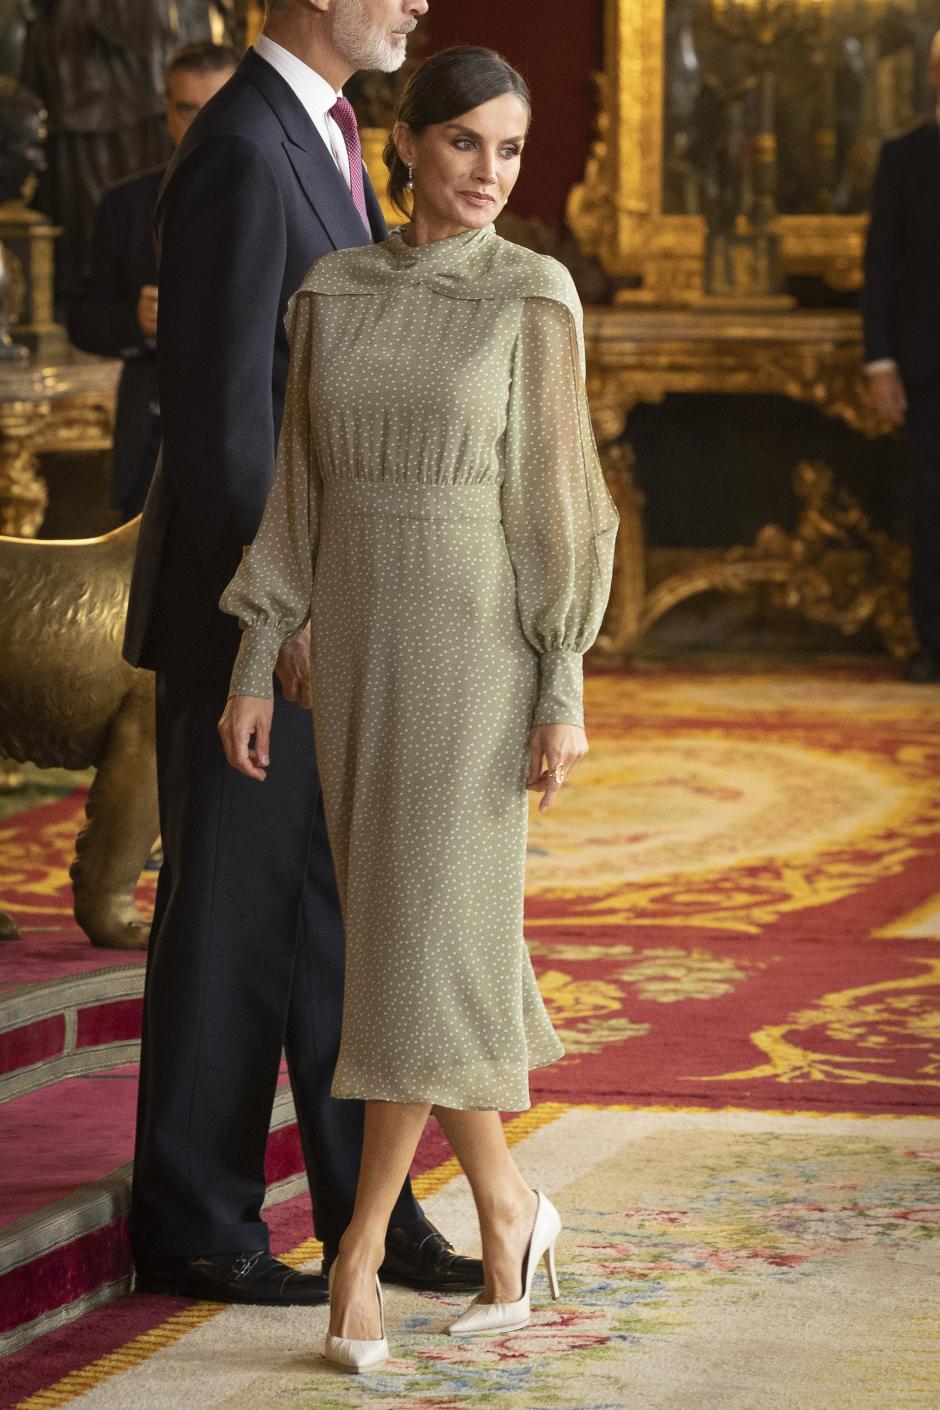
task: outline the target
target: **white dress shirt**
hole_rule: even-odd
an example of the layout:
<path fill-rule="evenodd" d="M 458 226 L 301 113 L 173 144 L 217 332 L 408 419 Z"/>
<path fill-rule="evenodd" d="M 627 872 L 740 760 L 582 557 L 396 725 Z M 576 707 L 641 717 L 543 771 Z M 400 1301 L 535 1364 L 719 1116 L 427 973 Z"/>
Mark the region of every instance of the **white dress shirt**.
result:
<path fill-rule="evenodd" d="M 291 52 L 262 33 L 258 36 L 253 45 L 254 51 L 284 78 L 305 109 L 331 154 L 347 185 L 351 185 L 348 153 L 342 132 L 328 113 L 342 93 L 336 93 L 323 77 Z"/>

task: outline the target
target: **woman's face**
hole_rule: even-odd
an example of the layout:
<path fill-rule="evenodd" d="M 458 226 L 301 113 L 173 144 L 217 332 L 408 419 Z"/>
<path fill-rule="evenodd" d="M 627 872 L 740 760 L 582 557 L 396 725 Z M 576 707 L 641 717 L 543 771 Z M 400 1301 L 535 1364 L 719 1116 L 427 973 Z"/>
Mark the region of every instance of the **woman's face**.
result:
<path fill-rule="evenodd" d="M 520 174 L 521 158 L 530 116 L 527 106 L 517 94 L 507 94 L 491 100 L 452 121 L 430 127 L 417 136 L 403 125 L 395 136 L 402 159 L 413 167 L 415 217 L 444 232 L 482 228 L 495 220 L 505 206 Z"/>

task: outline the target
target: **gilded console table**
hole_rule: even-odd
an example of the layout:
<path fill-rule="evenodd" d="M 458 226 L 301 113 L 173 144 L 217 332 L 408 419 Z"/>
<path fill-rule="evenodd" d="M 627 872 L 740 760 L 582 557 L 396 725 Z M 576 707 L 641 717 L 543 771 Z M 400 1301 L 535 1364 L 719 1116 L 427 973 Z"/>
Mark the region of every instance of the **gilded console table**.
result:
<path fill-rule="evenodd" d="M 777 313 L 656 311 L 624 304 L 586 309 L 588 388 L 597 439 L 611 490 L 622 515 L 611 603 L 598 645 L 599 656 L 622 661 L 656 620 L 681 600 L 708 590 L 741 591 L 759 583 L 769 583 L 775 599 L 815 620 L 837 625 L 847 636 L 870 621 L 893 653 L 903 655 L 912 645 L 906 598 L 906 549 L 872 527 L 860 505 L 833 484 L 832 472 L 824 465 L 804 462 L 795 469 L 794 488 L 804 504 L 799 530 L 791 537 L 769 524 L 751 546 L 724 551 L 687 573 L 675 574 L 648 592 L 642 498 L 634 482 L 632 454 L 624 435 L 631 410 L 639 403 L 659 403 L 672 392 L 776 394 L 811 404 L 872 439 L 891 431 L 870 405 L 862 365 L 861 329 L 859 315 L 849 311 L 794 311 Z"/>
<path fill-rule="evenodd" d="M 120 362 L 88 356 L 71 347 L 63 338 L 44 341 L 41 351 L 22 361 L 0 361 L 0 534 L 33 537 L 42 524 L 47 502 L 46 487 L 38 471 L 39 455 L 52 452 L 109 450 L 112 443 L 116 387 L 121 368 Z"/>

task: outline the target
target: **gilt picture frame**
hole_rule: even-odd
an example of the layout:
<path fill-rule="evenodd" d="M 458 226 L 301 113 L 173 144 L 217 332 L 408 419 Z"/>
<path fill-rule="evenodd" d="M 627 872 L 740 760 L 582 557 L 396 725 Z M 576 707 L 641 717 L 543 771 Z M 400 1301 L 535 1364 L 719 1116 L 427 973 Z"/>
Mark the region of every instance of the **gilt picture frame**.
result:
<path fill-rule="evenodd" d="M 588 159 L 584 180 L 569 195 L 568 222 L 586 253 L 597 255 L 609 274 L 623 283 L 617 300 L 671 306 L 697 306 L 703 302 L 707 221 L 704 214 L 671 213 L 666 200 L 665 104 L 667 96 L 667 8 L 674 0 L 604 0 L 604 71 L 597 76 L 599 106 L 596 138 Z M 776 213 L 770 227 L 778 238 L 785 274 L 819 275 L 833 288 L 851 290 L 860 287 L 867 214 L 858 208 L 851 213 Z M 869 168 L 873 167 L 881 137 L 868 124 Z M 814 0 L 789 0 L 795 9 L 812 7 Z M 884 0 L 872 0 L 872 10 L 885 9 Z M 834 141 L 834 135 L 820 132 L 819 142 Z M 893 75 L 894 86 L 908 80 Z M 913 7 L 919 0 L 904 0 Z"/>

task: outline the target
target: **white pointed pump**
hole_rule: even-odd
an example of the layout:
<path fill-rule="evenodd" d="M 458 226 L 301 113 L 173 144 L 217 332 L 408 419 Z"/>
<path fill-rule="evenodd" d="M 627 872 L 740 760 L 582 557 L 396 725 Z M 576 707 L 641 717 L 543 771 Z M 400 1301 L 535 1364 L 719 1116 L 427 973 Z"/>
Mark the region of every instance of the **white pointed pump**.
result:
<path fill-rule="evenodd" d="M 532 1232 L 523 1265 L 523 1295 L 518 1301 L 507 1303 L 483 1303 L 478 1299 L 448 1328 L 452 1336 L 494 1336 L 517 1330 L 527 1325 L 531 1316 L 531 1293 L 535 1271 L 539 1262 L 544 1260 L 552 1297 L 556 1300 L 561 1297 L 555 1263 L 555 1245 L 561 1229 L 560 1216 L 551 1201 L 542 1193 L 538 1191 L 538 1204 Z"/>
<path fill-rule="evenodd" d="M 381 1338 L 377 1340 L 360 1340 L 337 1337 L 328 1332 L 325 1339 L 324 1356 L 326 1360 L 348 1372 L 359 1373 L 375 1368 L 387 1361 L 390 1353 L 385 1333 L 384 1304 L 381 1284 L 377 1274 L 376 1286 L 381 1322 Z M 329 1286 L 331 1291 L 335 1264 L 330 1267 Z"/>

